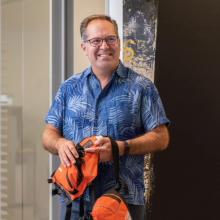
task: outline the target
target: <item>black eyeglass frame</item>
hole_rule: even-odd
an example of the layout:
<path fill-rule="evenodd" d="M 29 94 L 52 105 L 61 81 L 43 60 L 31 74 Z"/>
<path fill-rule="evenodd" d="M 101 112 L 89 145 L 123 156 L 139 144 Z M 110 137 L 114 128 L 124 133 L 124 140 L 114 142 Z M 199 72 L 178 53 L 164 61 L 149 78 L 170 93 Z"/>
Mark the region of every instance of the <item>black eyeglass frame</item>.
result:
<path fill-rule="evenodd" d="M 89 41 L 90 45 L 93 47 L 98 47 L 102 45 L 103 44 L 103 40 L 105 40 L 106 44 L 110 45 L 114 45 L 118 43 L 118 41 L 119 37 L 117 36 L 107 36 L 107 37 L 103 39 L 104 38 L 97 38 L 99 37 L 95 38 L 94 38 L 84 41 L 85 43 Z M 112 44 L 108 44 L 106 41 L 106 38 L 110 38 L 108 37 L 116 37 L 117 42 Z M 101 39 L 102 40 L 100 45 L 94 46 L 92 45 L 90 41 L 94 39 Z"/>

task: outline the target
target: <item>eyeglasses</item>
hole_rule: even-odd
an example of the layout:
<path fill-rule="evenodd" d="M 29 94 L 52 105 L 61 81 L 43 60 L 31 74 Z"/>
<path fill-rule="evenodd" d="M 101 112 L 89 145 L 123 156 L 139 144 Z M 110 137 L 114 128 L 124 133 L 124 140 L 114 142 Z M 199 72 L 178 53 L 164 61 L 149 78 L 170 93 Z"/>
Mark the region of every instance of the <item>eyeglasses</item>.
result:
<path fill-rule="evenodd" d="M 89 41 L 91 46 L 96 47 L 101 46 L 103 42 L 103 40 L 105 40 L 106 44 L 111 45 L 117 44 L 118 42 L 118 38 L 120 37 L 114 36 L 109 36 L 105 38 L 106 39 L 99 38 L 95 38 L 88 40 L 84 41 L 86 42 Z"/>

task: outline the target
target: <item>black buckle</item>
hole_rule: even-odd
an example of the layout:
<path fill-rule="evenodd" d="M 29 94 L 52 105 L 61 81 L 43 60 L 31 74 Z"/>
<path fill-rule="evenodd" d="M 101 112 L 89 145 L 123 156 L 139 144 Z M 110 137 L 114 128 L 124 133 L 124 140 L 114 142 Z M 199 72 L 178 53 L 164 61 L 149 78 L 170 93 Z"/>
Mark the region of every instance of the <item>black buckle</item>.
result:
<path fill-rule="evenodd" d="M 49 183 L 53 183 L 52 179 L 47 179 L 48 184 Z"/>
<path fill-rule="evenodd" d="M 57 189 L 53 189 L 52 192 L 52 196 L 54 196 L 58 194 L 58 190 Z"/>
<path fill-rule="evenodd" d="M 118 193 L 120 191 L 121 187 L 121 183 L 119 182 L 117 182 L 116 185 L 115 189 Z"/>

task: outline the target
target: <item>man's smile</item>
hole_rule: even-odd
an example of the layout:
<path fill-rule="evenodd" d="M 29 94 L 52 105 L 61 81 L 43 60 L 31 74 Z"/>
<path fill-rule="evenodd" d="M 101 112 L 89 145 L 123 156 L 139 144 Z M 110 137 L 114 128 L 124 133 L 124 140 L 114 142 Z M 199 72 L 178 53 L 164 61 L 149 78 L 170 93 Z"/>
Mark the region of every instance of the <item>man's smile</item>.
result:
<path fill-rule="evenodd" d="M 102 57 L 111 56 L 113 54 L 109 53 L 105 53 L 107 54 L 99 54 L 98 56 Z"/>

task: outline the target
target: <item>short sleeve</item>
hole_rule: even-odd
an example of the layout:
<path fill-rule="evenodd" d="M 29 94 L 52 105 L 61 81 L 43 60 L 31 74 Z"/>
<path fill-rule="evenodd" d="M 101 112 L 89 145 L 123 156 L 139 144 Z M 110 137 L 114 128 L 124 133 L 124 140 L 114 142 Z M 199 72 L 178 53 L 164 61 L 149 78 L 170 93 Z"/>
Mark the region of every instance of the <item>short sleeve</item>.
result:
<path fill-rule="evenodd" d="M 64 102 L 64 89 L 62 85 L 61 85 L 57 93 L 50 109 L 47 115 L 44 119 L 45 121 L 61 131 L 62 133 L 63 131 L 63 115 L 65 107 Z"/>
<path fill-rule="evenodd" d="M 154 84 L 150 81 L 147 89 L 145 93 L 143 94 L 141 112 L 142 120 L 145 131 L 147 132 L 151 130 L 160 125 L 165 123 L 168 128 L 170 122 L 166 116 L 162 102 L 158 92 Z"/>

